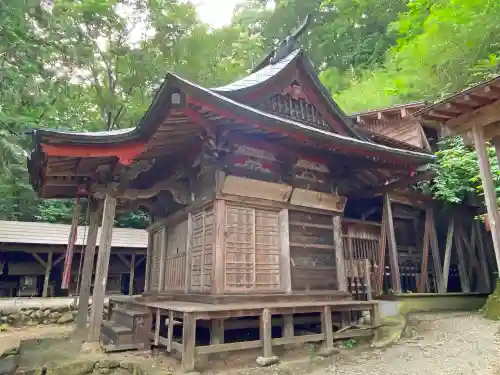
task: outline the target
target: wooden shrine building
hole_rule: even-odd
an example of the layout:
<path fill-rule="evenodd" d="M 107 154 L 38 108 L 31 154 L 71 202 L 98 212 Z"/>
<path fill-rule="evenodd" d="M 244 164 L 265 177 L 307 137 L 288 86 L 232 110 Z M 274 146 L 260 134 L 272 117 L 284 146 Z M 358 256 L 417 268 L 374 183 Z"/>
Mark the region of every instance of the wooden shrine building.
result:
<path fill-rule="evenodd" d="M 150 107 L 135 128 L 107 132 L 81 133 L 39 129 L 33 133 L 34 146 L 28 164 L 33 186 L 41 197 L 66 199 L 86 194 L 93 202 L 85 257 L 93 258 L 96 236 L 102 210 L 102 224 L 88 340 L 94 343 L 100 339 L 107 349 L 123 349 L 149 346 L 151 336 L 155 345 L 165 345 L 168 351 L 181 351 L 183 370 L 194 370 L 196 355 L 250 348 L 262 348 L 264 358 L 273 357 L 273 345 L 319 341 L 328 350 L 336 339 L 374 334 L 379 324 L 378 305 L 367 292 L 361 301 L 353 296 L 361 285 L 369 291 L 374 264 L 366 254 L 377 252 L 383 243 L 381 270 L 386 256 L 395 276 L 399 270 L 397 249 L 392 240 L 383 242 L 378 238 L 395 238 L 394 227 L 385 223 L 392 218 L 390 205 L 385 209 L 382 222 L 342 218 L 346 212 L 359 213 L 369 199 L 387 200 L 392 189 L 405 187 L 426 176 L 420 167 L 434 159 L 430 151 L 382 136 L 375 139 L 342 112 L 320 81 L 309 59 L 295 44 L 302 28 L 285 41 L 247 76 L 229 85 L 211 89 L 202 87 L 171 73 L 167 74 Z M 104 289 L 101 282 L 107 275 L 113 222 L 116 210 L 134 210 L 139 207 L 146 209 L 152 216 L 147 257 L 145 294 L 136 298 L 118 298 L 110 301 L 111 319 L 102 323 Z M 224 329 L 250 325 L 261 328 L 255 340 L 225 344 Z M 294 335 L 294 326 L 316 314 L 320 322 L 318 333 L 301 336 Z M 210 342 L 204 342 L 196 332 L 207 326 L 211 333 Z M 358 320 L 362 311 L 370 313 L 372 323 L 363 326 Z M 85 264 L 82 288 L 88 288 L 90 281 L 86 276 Z M 356 243 L 359 254 L 353 257 L 349 247 Z M 280 336 L 270 329 L 277 324 L 282 326 Z M 362 233 L 350 241 L 350 233 Z M 173 328 L 182 325 L 181 334 Z M 87 322 L 82 318 L 80 328 Z"/>

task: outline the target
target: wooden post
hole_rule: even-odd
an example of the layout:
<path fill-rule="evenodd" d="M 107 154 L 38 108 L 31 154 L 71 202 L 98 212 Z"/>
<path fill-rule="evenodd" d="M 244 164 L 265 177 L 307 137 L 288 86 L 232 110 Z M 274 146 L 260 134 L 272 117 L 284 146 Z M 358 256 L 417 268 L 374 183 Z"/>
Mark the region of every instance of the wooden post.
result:
<path fill-rule="evenodd" d="M 479 222 L 475 221 L 473 230 L 476 232 L 478 246 L 480 267 L 483 275 L 484 287 L 484 292 L 491 293 L 491 282 L 487 262 L 485 252 L 485 248 L 483 239 Z"/>
<path fill-rule="evenodd" d="M 63 269 L 62 283 L 61 284 L 62 289 L 68 289 L 70 281 L 71 273 L 71 269 L 73 257 L 75 242 L 76 242 L 77 230 L 81 208 L 79 198 L 77 198 L 73 212 L 72 221 L 68 238 L 68 241 Z"/>
<path fill-rule="evenodd" d="M 129 295 L 133 295 L 134 290 L 134 286 L 135 268 L 136 255 L 134 252 L 131 256 L 130 266 L 130 270 L 129 289 Z"/>
<path fill-rule="evenodd" d="M 390 262 L 391 266 L 391 270 L 392 290 L 396 293 L 401 293 L 401 283 L 397 249 L 394 226 L 394 224 L 390 199 L 387 193 L 384 196 L 384 203 L 386 215 L 386 224 L 389 253 Z"/>
<path fill-rule="evenodd" d="M 429 253 L 430 231 L 430 224 L 428 214 L 426 211 L 426 216 L 424 234 L 422 249 L 421 273 L 420 282 L 417 289 L 419 293 L 425 292 L 425 287 L 427 282 L 428 276 L 428 257 Z"/>
<path fill-rule="evenodd" d="M 285 293 L 290 294 L 292 293 L 291 278 L 290 248 L 289 235 L 289 216 L 288 209 L 284 209 L 279 212 L 278 222 L 279 221 L 280 250 L 281 254 L 281 286 Z"/>
<path fill-rule="evenodd" d="M 496 261 L 497 269 L 500 270 L 500 217 L 497 203 L 495 186 L 493 181 L 491 169 L 486 149 L 484 134 L 484 130 L 480 125 L 475 125 L 472 129 L 475 147 L 477 153 L 481 179 L 483 184 L 484 193 L 488 216 L 490 222 L 493 245 Z M 498 151 L 496 144 L 495 146 L 496 150 Z"/>
<path fill-rule="evenodd" d="M 347 292 L 348 290 L 344 252 L 343 245 L 341 215 L 337 215 L 333 217 L 333 239 L 335 251 L 336 269 L 338 290 L 342 291 Z"/>
<path fill-rule="evenodd" d="M 333 346 L 333 333 L 332 322 L 331 307 L 329 306 L 324 306 L 322 313 L 322 321 L 321 319 L 322 327 L 322 331 L 325 335 L 324 347 L 327 348 L 332 348 Z"/>
<path fill-rule="evenodd" d="M 89 227 L 88 229 L 85 248 L 82 271 L 82 275 L 79 294 L 78 306 L 78 310 L 76 318 L 76 326 L 77 330 L 82 330 L 86 328 L 88 315 L 89 301 L 94 264 L 97 236 L 102 208 L 101 202 L 94 199 L 93 198 L 89 205 L 90 213 Z"/>
<path fill-rule="evenodd" d="M 272 347 L 272 316 L 270 310 L 266 308 L 264 308 L 261 315 L 260 324 L 260 339 L 262 343 L 263 352 L 262 356 L 265 358 L 269 358 L 273 356 Z"/>
<path fill-rule="evenodd" d="M 169 310 L 168 321 L 167 341 L 167 352 L 170 353 L 172 352 L 172 348 L 174 324 L 174 312 L 171 310 Z"/>
<path fill-rule="evenodd" d="M 191 255 L 192 244 L 193 226 L 193 222 L 192 215 L 190 212 L 188 215 L 188 227 L 187 231 L 186 250 L 186 257 L 185 272 L 184 291 L 186 294 L 190 292 L 191 288 L 191 265 L 192 260 Z"/>
<path fill-rule="evenodd" d="M 283 336 L 286 337 L 293 337 L 294 335 L 294 318 L 293 314 L 286 314 L 282 317 L 284 318 L 283 327 Z"/>
<path fill-rule="evenodd" d="M 431 208 L 426 208 L 426 218 L 429 218 L 429 222 L 430 226 L 429 230 L 431 253 L 432 253 L 433 263 L 434 277 L 436 281 L 436 288 L 438 289 L 438 293 L 445 293 L 446 291 L 441 290 L 442 271 L 442 267 L 440 257 L 439 243 L 438 241 L 435 221 L 434 214 L 434 210 Z"/>
<path fill-rule="evenodd" d="M 151 257 L 152 253 L 153 241 L 154 236 L 152 231 L 148 231 L 148 244 L 146 256 L 145 273 L 145 280 L 144 291 L 145 293 L 149 291 L 150 287 L 150 277 Z"/>
<path fill-rule="evenodd" d="M 225 289 L 225 234 L 226 212 L 225 200 L 216 200 L 214 204 L 214 216 L 215 223 L 214 227 L 215 231 L 214 242 L 214 249 L 213 258 L 214 262 L 213 271 L 213 279 L 212 283 L 213 293 L 218 294 L 223 294 Z M 203 268 L 202 270 L 202 279 L 203 277 Z"/>
<path fill-rule="evenodd" d="M 51 250 L 48 254 L 48 259 L 45 266 L 45 270 L 44 283 L 43 288 L 42 297 L 47 297 L 48 295 L 48 289 L 50 277 L 52 266 L 53 253 Z"/>
<path fill-rule="evenodd" d="M 211 345 L 219 344 L 223 344 L 224 342 L 224 320 L 222 319 L 212 319 L 211 322 L 211 331 L 210 333 Z"/>
<path fill-rule="evenodd" d="M 469 279 L 465 263 L 463 244 L 459 235 L 459 231 L 457 226 L 454 234 L 455 244 L 457 253 L 458 263 L 458 267 L 460 279 L 461 287 L 463 293 L 470 293 L 470 288 Z"/>
<path fill-rule="evenodd" d="M 183 313 L 183 321 L 182 344 L 183 348 L 182 351 L 182 359 L 181 368 L 183 372 L 191 372 L 195 371 L 195 362 L 196 326 L 196 321 L 195 316 L 191 313 Z"/>
<path fill-rule="evenodd" d="M 376 281 L 377 293 L 382 296 L 383 292 L 383 278 L 385 271 L 385 258 L 387 242 L 387 216 L 385 203 L 384 202 L 383 207 L 381 226 L 381 236 L 379 245 L 378 258 L 378 265 Z"/>
<path fill-rule="evenodd" d="M 154 345 L 157 346 L 159 345 L 159 341 L 161 324 L 161 318 L 160 309 L 157 309 L 156 311 L 155 326 L 154 341 Z"/>
<path fill-rule="evenodd" d="M 381 321 L 380 312 L 380 308 L 379 304 L 375 304 L 372 308 L 370 312 L 370 315 L 371 325 L 374 330 L 374 336 L 373 338 L 376 342 L 379 338 Z"/>
<path fill-rule="evenodd" d="M 117 199 L 107 194 L 104 203 L 104 208 L 101 232 L 95 278 L 93 294 L 91 316 L 88 342 L 99 342 L 100 336 L 101 324 L 103 319 L 104 301 L 107 281 L 112 238 Z"/>
<path fill-rule="evenodd" d="M 371 277 L 371 271 L 370 273 L 371 267 L 370 260 L 365 258 L 364 263 L 365 282 L 365 286 L 367 294 L 367 300 L 369 301 L 373 299 L 373 291 Z"/>
<path fill-rule="evenodd" d="M 445 249 L 445 253 L 443 267 L 443 272 L 440 289 L 440 293 L 446 293 L 448 284 L 449 272 L 450 265 L 451 259 L 451 250 L 454 234 L 453 236 L 454 230 L 454 221 L 456 219 L 452 216 L 449 222 L 446 242 Z"/>
<path fill-rule="evenodd" d="M 159 281 L 158 288 L 157 292 L 163 292 L 164 290 L 165 278 L 167 270 L 166 269 L 166 253 L 168 241 L 167 234 L 167 229 L 168 228 L 164 227 L 160 229 L 161 240 L 159 241 L 160 253 L 160 258 Z"/>

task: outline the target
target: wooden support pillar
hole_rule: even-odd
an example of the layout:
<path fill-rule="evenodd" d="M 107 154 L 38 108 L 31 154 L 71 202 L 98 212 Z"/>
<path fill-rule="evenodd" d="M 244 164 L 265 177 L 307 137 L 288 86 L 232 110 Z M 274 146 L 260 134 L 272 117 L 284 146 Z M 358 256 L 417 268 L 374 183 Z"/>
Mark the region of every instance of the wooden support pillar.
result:
<path fill-rule="evenodd" d="M 429 253 L 430 235 L 430 224 L 428 215 L 426 214 L 423 243 L 422 248 L 421 274 L 420 281 L 417 290 L 420 293 L 424 293 L 428 277 L 428 257 Z"/>
<path fill-rule="evenodd" d="M 429 234 L 430 244 L 433 261 L 434 278 L 436 281 L 436 286 L 438 293 L 445 293 L 446 291 L 441 291 L 441 285 L 440 281 L 442 280 L 442 268 L 440 256 L 439 244 L 438 240 L 437 235 L 436 225 L 434 215 L 434 210 L 431 208 L 426 208 L 426 216 L 429 220 Z"/>
<path fill-rule="evenodd" d="M 371 325 L 374 330 L 374 336 L 373 338 L 374 342 L 378 341 L 380 332 L 381 321 L 380 312 L 380 308 L 379 304 L 375 304 L 372 308 L 370 312 L 370 317 Z"/>
<path fill-rule="evenodd" d="M 191 313 L 183 313 L 183 318 L 182 346 L 183 346 L 181 369 L 185 372 L 195 372 L 195 362 L 196 326 L 196 321 L 195 316 Z"/>
<path fill-rule="evenodd" d="M 174 331 L 173 333 L 174 327 L 174 312 L 171 310 L 169 310 L 168 321 L 167 341 L 167 352 L 170 353 L 172 352 L 172 347 L 173 337 Z"/>
<path fill-rule="evenodd" d="M 383 207 L 381 226 L 381 235 L 379 244 L 378 255 L 378 267 L 376 277 L 376 281 L 377 285 L 376 286 L 378 295 L 383 295 L 383 278 L 385 271 L 385 259 L 387 243 L 387 210 L 384 202 Z"/>
<path fill-rule="evenodd" d="M 153 232 L 149 231 L 148 234 L 148 244 L 146 256 L 145 275 L 145 277 L 144 292 L 148 292 L 150 288 L 150 274 L 151 260 L 153 244 L 153 240 L 154 236 Z"/>
<path fill-rule="evenodd" d="M 335 252 L 336 269 L 338 290 L 346 292 L 348 291 L 348 287 L 344 254 L 342 232 L 341 215 L 337 215 L 333 217 L 333 240 Z"/>
<path fill-rule="evenodd" d="M 459 233 L 460 235 L 459 227 L 457 227 L 454 234 L 455 244 L 456 249 L 457 253 L 458 263 L 458 267 L 460 279 L 461 288 L 463 293 L 470 293 L 470 286 L 469 279 L 465 262 L 465 258 L 464 254 L 463 243 L 461 239 Z M 456 225 L 460 225 L 460 223 L 456 223 Z M 469 261 L 473 261 L 470 258 Z"/>
<path fill-rule="evenodd" d="M 215 228 L 213 262 L 214 266 L 213 267 L 212 289 L 214 294 L 223 294 L 225 289 L 225 233 L 226 211 L 225 200 L 216 200 L 214 204 Z"/>
<path fill-rule="evenodd" d="M 210 335 L 211 345 L 219 344 L 223 344 L 224 342 L 224 320 L 222 319 L 212 319 L 211 322 L 211 330 Z"/>
<path fill-rule="evenodd" d="M 294 335 L 294 318 L 293 314 L 286 314 L 282 317 L 284 318 L 283 325 L 283 336 L 286 337 L 293 337 Z"/>
<path fill-rule="evenodd" d="M 113 228 L 117 199 L 107 194 L 104 203 L 104 207 L 101 232 L 95 278 L 93 294 L 92 301 L 93 299 L 92 307 L 88 341 L 91 342 L 99 342 L 100 336 L 101 325 L 103 318 L 104 302 L 108 273 Z"/>
<path fill-rule="evenodd" d="M 443 273 L 440 288 L 440 293 L 446 293 L 448 284 L 449 272 L 450 265 L 451 259 L 451 249 L 453 241 L 454 234 L 455 220 L 454 216 L 452 216 L 449 222 L 447 235 L 445 249 L 445 253 L 443 267 Z"/>
<path fill-rule="evenodd" d="M 61 285 L 62 289 L 68 289 L 70 281 L 73 256 L 74 250 L 74 246 L 76 241 L 77 231 L 81 207 L 79 199 L 77 198 L 74 209 L 73 214 L 72 221 L 68 238 L 68 242 L 66 251 L 65 256 L 65 260 L 63 270 L 62 283 Z"/>
<path fill-rule="evenodd" d="M 191 256 L 192 248 L 193 224 L 192 213 L 188 213 L 188 226 L 187 230 L 186 251 L 185 275 L 184 286 L 184 291 L 186 294 L 190 292 L 191 288 L 191 272 L 192 260 Z"/>
<path fill-rule="evenodd" d="M 472 129 L 475 147 L 477 153 L 481 179 L 483 184 L 484 193 L 488 216 L 490 224 L 497 269 L 500 270 L 500 216 L 497 203 L 495 185 L 492 177 L 492 173 L 486 148 L 486 144 L 484 136 L 484 130 L 481 126 L 475 125 Z M 500 152 L 497 147 L 498 142 L 495 143 L 495 147 L 498 159 Z"/>
<path fill-rule="evenodd" d="M 281 286 L 285 293 L 290 294 L 292 293 L 291 278 L 290 246 L 289 221 L 289 214 L 288 209 L 284 209 L 279 212 L 278 222 L 279 221 L 280 250 L 281 256 L 280 262 L 281 266 Z"/>
<path fill-rule="evenodd" d="M 482 234 L 480 225 L 478 221 L 475 221 L 473 230 L 475 231 L 477 239 L 479 261 L 483 280 L 484 284 L 484 288 L 483 292 L 490 293 L 492 290 L 491 286 L 491 282 L 486 258 L 484 242 Z"/>
<path fill-rule="evenodd" d="M 43 288 L 42 297 L 47 297 L 48 295 L 48 289 L 50 277 L 51 270 L 52 268 L 53 252 L 51 250 L 48 254 L 48 259 L 45 266 L 45 271 Z"/>
<path fill-rule="evenodd" d="M 333 337 L 332 316 L 331 307 L 329 306 L 324 306 L 322 313 L 322 318 L 321 322 L 322 327 L 322 331 L 325 335 L 324 347 L 327 348 L 332 348 L 333 346 Z"/>
<path fill-rule="evenodd" d="M 260 339 L 262 343 L 263 352 L 262 356 L 265 358 L 269 358 L 273 356 L 272 345 L 272 316 L 270 310 L 264 307 L 260 320 Z"/>
<path fill-rule="evenodd" d="M 159 345 L 160 337 L 161 319 L 161 316 L 160 309 L 157 309 L 156 311 L 155 324 L 154 343 L 155 347 Z"/>
<path fill-rule="evenodd" d="M 134 252 L 131 256 L 130 267 L 129 290 L 129 295 L 133 295 L 134 290 L 134 286 L 135 268 L 136 255 Z"/>
<path fill-rule="evenodd" d="M 84 256 L 82 270 L 82 275 L 79 293 L 78 308 L 76 319 L 76 326 L 77 330 L 82 330 L 86 328 L 88 315 L 89 301 L 92 279 L 98 230 L 102 207 L 101 202 L 94 199 L 93 198 L 89 205 L 90 213 L 89 227 L 88 229 L 86 241 L 85 252 L 80 256 Z"/>
<path fill-rule="evenodd" d="M 396 293 L 401 293 L 401 282 L 399 266 L 397 249 L 394 226 L 394 222 L 392 213 L 392 209 L 390 199 L 387 193 L 384 196 L 384 202 L 386 217 L 386 224 L 388 245 L 390 262 L 391 270 L 392 290 Z"/>

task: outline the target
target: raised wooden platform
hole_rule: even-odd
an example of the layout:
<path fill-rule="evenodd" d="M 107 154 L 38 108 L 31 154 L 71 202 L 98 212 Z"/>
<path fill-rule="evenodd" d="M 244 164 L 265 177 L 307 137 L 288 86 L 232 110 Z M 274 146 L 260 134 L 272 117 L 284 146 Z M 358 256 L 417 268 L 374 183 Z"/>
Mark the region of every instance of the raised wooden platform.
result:
<path fill-rule="evenodd" d="M 245 300 L 245 302 L 207 303 L 180 301 L 173 295 L 130 297 L 114 297 L 110 299 L 110 310 L 117 308 L 139 311 L 148 311 L 155 319 L 153 339 L 156 346 L 165 346 L 168 352 L 176 351 L 182 354 L 182 369 L 187 372 L 195 371 L 195 357 L 198 355 L 254 348 L 263 348 L 262 357 L 273 357 L 272 345 L 300 344 L 308 342 L 323 342 L 324 349 L 333 348 L 334 340 L 364 336 L 373 337 L 380 322 L 378 301 L 353 301 L 347 293 L 330 293 L 317 292 L 285 295 L 224 296 L 224 299 L 211 299 L 214 301 Z M 259 340 L 224 343 L 224 329 L 225 321 L 230 322 L 237 318 L 249 318 L 256 317 L 260 331 Z M 294 326 L 301 317 L 295 314 L 315 314 L 321 316 L 321 333 L 296 336 L 294 332 Z M 197 346 L 195 339 L 197 323 L 208 322 L 211 333 L 210 345 Z M 271 333 L 272 325 L 277 322 L 282 325 L 282 337 L 272 337 Z M 370 314 L 370 324 L 363 325 L 359 321 L 362 311 Z M 179 342 L 174 337 L 174 329 L 175 325 L 182 325 L 182 335 Z M 167 337 L 160 336 L 162 320 L 165 319 Z"/>

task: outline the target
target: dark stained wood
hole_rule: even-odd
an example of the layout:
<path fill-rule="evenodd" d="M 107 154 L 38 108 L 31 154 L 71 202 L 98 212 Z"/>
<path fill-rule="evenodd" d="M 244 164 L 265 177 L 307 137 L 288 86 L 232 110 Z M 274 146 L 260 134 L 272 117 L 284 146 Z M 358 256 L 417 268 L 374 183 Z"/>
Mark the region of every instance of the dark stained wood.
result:
<path fill-rule="evenodd" d="M 388 194 L 384 194 L 384 206 L 386 214 L 386 225 L 388 245 L 391 268 L 392 290 L 396 293 L 401 293 L 401 284 L 399 267 L 398 256 L 395 234 L 394 225 L 394 219 L 392 213 L 392 209 L 390 199 Z"/>
<path fill-rule="evenodd" d="M 457 253 L 458 263 L 458 267 L 462 292 L 465 293 L 470 293 L 470 287 L 469 278 L 466 266 L 462 238 L 460 238 L 459 232 L 458 228 L 455 228 L 454 237 L 455 241 L 455 245 Z M 459 225 L 457 222 L 455 225 Z"/>
<path fill-rule="evenodd" d="M 473 229 L 477 236 L 478 252 L 479 259 L 482 277 L 484 284 L 484 289 L 483 291 L 488 293 L 491 292 L 491 283 L 489 273 L 488 266 L 486 258 L 484 242 L 483 237 L 481 231 L 480 223 L 474 220 Z"/>
<path fill-rule="evenodd" d="M 434 276 L 435 280 L 438 280 L 437 284 L 438 292 L 440 293 L 444 293 L 447 291 L 443 291 L 441 285 L 440 280 L 442 280 L 442 266 L 440 256 L 439 244 L 438 242 L 436 226 L 434 214 L 434 210 L 428 207 L 426 210 L 426 218 L 429 218 L 430 229 L 429 232 L 430 244 L 433 261 L 433 266 Z"/>
<path fill-rule="evenodd" d="M 379 259 L 378 267 L 376 271 L 377 289 L 377 294 L 381 295 L 383 291 L 383 277 L 385 270 L 385 258 L 387 243 L 387 209 L 385 205 L 385 200 L 383 206 L 381 229 L 380 239 L 378 251 L 378 261 Z"/>
<path fill-rule="evenodd" d="M 107 195 L 105 199 L 104 206 L 100 243 L 97 262 L 92 300 L 92 307 L 88 342 L 99 342 L 101 324 L 103 318 L 104 300 L 108 271 L 112 237 L 113 227 L 115 216 L 116 202 L 116 198 Z"/>

